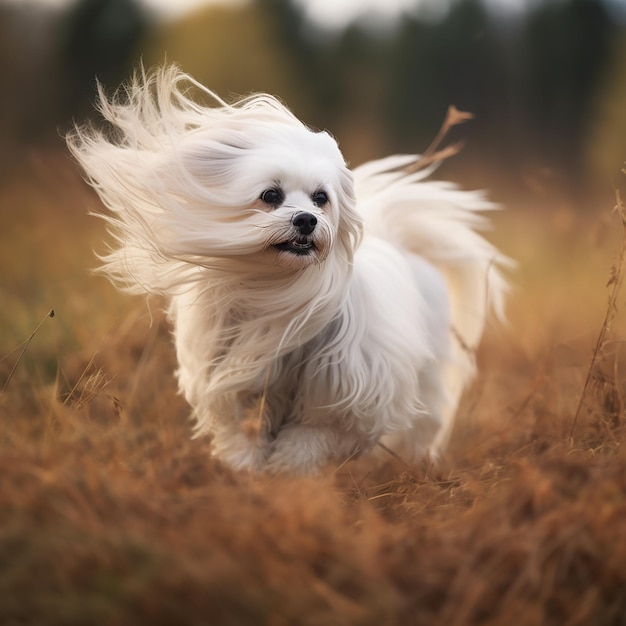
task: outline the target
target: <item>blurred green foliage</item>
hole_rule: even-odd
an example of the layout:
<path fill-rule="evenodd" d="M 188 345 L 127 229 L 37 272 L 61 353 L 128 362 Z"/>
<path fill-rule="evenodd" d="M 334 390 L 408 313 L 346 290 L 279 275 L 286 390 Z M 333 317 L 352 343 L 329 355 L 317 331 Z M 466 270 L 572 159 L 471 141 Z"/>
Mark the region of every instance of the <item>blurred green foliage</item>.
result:
<path fill-rule="evenodd" d="M 310 125 L 330 130 L 340 139 L 346 157 L 353 163 L 391 152 L 417 152 L 424 149 L 439 127 L 449 104 L 476 114 L 475 122 L 456 131 L 467 141 L 465 155 L 450 165 L 469 184 L 524 188 L 538 194 L 567 189 L 576 200 L 596 185 L 603 189 L 626 157 L 626 96 L 623 87 L 626 70 L 625 25 L 615 21 L 602 0 L 546 0 L 514 20 L 504 20 L 488 12 L 479 0 L 457 0 L 441 21 L 423 21 L 417 11 L 381 28 L 367 20 L 356 21 L 337 33 L 310 23 L 294 0 L 251 0 L 247 5 L 209 6 L 172 22 L 158 21 L 134 0 L 78 0 L 64 12 L 47 12 L 0 4 L 0 79 L 5 88 L 0 117 L 5 159 L 18 146 L 55 142 L 72 121 L 90 116 L 96 75 L 112 90 L 141 59 L 147 65 L 173 61 L 226 98 L 261 90 L 277 94 Z"/>

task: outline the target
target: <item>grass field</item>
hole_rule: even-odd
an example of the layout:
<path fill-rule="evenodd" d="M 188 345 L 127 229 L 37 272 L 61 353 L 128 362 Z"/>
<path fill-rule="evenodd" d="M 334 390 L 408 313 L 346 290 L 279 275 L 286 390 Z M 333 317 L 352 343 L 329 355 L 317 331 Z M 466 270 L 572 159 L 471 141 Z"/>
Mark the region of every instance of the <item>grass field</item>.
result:
<path fill-rule="evenodd" d="M 520 264 L 512 279 L 508 326 L 490 329 L 479 354 L 480 376 L 465 398 L 448 454 L 439 466 L 406 467 L 391 458 L 387 466 L 375 469 L 363 459 L 316 478 L 255 478 L 231 471 L 209 457 L 209 440 L 191 440 L 187 406 L 176 394 L 169 331 L 155 303 L 118 295 L 104 279 L 91 275 L 94 248 L 102 250 L 103 224 L 86 214 L 99 205 L 66 159 L 39 153 L 0 182 L 0 625 L 268 624 L 347 625 L 595 625 L 626 624 L 626 452 L 624 446 L 623 332 L 621 295 L 593 367 L 589 367 L 612 289 L 606 287 L 622 238 L 622 225 L 610 202 L 581 216 L 565 206 L 519 203 L 498 215 L 492 239 Z"/>

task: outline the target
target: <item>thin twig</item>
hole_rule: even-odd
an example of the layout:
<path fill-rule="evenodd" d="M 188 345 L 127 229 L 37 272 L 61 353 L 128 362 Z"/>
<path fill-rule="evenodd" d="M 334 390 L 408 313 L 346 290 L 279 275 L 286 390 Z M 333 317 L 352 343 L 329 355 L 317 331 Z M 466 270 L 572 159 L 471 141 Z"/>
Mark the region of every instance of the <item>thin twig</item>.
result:
<path fill-rule="evenodd" d="M 407 472 L 417 480 L 418 478 L 414 471 L 414 468 L 409 465 L 403 458 L 390 448 L 384 444 L 379 440 L 376 445 L 398 462 L 404 467 Z"/>
<path fill-rule="evenodd" d="M 454 105 L 449 105 L 447 112 L 446 117 L 438 133 L 429 146 L 419 158 L 419 159 L 406 168 L 406 172 L 410 174 L 421 170 L 434 162 L 441 161 L 457 154 L 462 148 L 463 144 L 460 142 L 439 150 L 439 147 L 445 137 L 452 128 L 474 118 L 473 114 L 468 112 L 459 111 Z"/>
<path fill-rule="evenodd" d="M 622 239 L 616 261 L 611 267 L 609 279 L 606 286 L 611 288 L 604 319 L 593 351 L 591 360 L 575 414 L 570 427 L 569 438 L 571 439 L 580 413 L 601 352 L 606 342 L 606 336 L 609 331 L 617 309 L 617 300 L 623 280 L 623 271 L 626 258 L 626 211 L 618 189 L 616 191 L 616 204 L 614 211 L 618 213 L 621 220 L 623 230 Z"/>
<path fill-rule="evenodd" d="M 53 318 L 55 315 L 54 309 L 51 309 L 38 324 L 29 337 L 24 343 L 20 352 L 0 392 L 0 396 L 2 396 L 6 390 L 22 358 L 34 337 L 44 323 L 49 318 Z"/>
<path fill-rule="evenodd" d="M 264 416 L 266 403 L 266 399 L 269 385 L 269 380 L 271 372 L 271 364 L 268 364 L 263 388 L 263 392 L 260 399 L 258 415 L 258 421 L 259 433 L 264 423 Z"/>
<path fill-rule="evenodd" d="M 109 329 L 102 338 L 98 347 L 83 370 L 79 378 L 65 398 L 62 403 L 65 407 L 73 398 L 79 387 L 85 378 L 88 376 L 91 369 L 95 362 L 95 360 L 101 349 L 105 341 L 108 337 L 112 329 Z"/>

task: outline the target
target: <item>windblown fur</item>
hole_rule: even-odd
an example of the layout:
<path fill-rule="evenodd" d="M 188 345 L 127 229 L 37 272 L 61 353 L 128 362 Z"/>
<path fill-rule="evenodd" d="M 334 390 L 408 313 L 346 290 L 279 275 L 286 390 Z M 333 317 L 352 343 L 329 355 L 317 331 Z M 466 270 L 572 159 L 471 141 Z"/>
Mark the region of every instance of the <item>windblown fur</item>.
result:
<path fill-rule="evenodd" d="M 508 262 L 477 231 L 489 225 L 482 213 L 494 208 L 481 193 L 462 191 L 447 183 L 424 181 L 424 173 L 407 173 L 417 156 L 396 156 L 366 164 L 350 172 L 332 136 L 309 129 L 271 95 L 255 95 L 230 105 L 175 68 L 168 67 L 148 75 L 139 74 L 111 100 L 100 92 L 99 107 L 109 129 L 77 128 L 67 143 L 110 213 L 106 217 L 114 241 L 103 259 L 102 271 L 120 288 L 131 293 L 163 294 L 169 302 L 168 313 L 174 328 L 180 389 L 193 409 L 197 435 L 212 433 L 215 454 L 235 467 L 261 471 L 317 472 L 324 464 L 371 451 L 381 441 L 412 462 L 429 450 L 436 454 L 447 442 L 461 393 L 474 374 L 473 350 L 480 340 L 490 309 L 501 315 L 506 287 L 498 268 Z M 214 103 L 209 107 L 189 97 L 192 88 Z"/>

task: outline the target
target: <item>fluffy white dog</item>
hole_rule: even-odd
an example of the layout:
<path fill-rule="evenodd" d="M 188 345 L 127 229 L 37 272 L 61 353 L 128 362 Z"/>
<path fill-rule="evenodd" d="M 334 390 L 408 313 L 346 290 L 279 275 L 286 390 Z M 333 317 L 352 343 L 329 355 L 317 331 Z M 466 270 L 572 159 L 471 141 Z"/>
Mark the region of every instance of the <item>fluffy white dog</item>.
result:
<path fill-rule="evenodd" d="M 425 173 L 410 173 L 416 155 L 393 156 L 349 170 L 335 140 L 327 133 L 310 130 L 274 97 L 257 94 L 230 105 L 174 67 L 138 75 L 111 100 L 100 91 L 99 109 L 110 125 L 109 132 L 79 127 L 68 138 L 69 146 L 111 214 L 106 217 L 115 241 L 103 261 L 103 270 L 121 288 L 131 293 L 156 293 L 168 297 L 179 367 L 177 372 L 180 389 L 193 409 L 198 434 L 212 433 L 215 454 L 233 466 L 257 471 L 311 473 L 328 464 L 371 451 L 379 441 L 410 462 L 442 449 L 449 436 L 460 394 L 474 373 L 473 351 L 480 339 L 490 308 L 500 314 L 506 285 L 497 267 L 507 261 L 475 231 L 487 225 L 480 213 L 494 208 L 481 193 L 462 191 L 445 182 L 424 182 Z M 216 104 L 204 106 L 189 96 L 191 86 Z"/>

